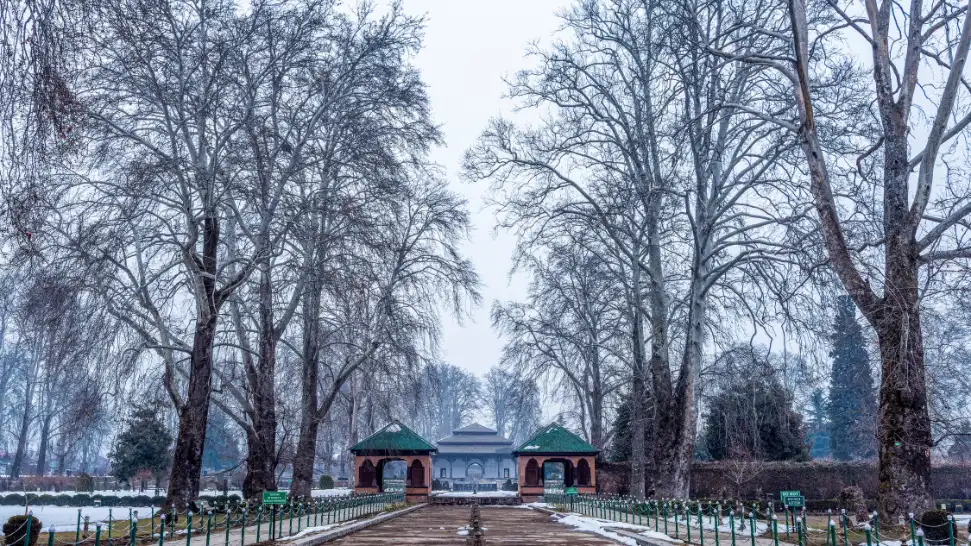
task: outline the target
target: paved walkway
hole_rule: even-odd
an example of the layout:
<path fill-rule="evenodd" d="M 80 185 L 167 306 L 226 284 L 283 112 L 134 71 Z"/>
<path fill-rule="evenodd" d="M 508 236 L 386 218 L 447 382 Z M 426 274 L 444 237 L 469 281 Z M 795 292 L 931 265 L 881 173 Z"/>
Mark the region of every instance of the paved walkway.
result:
<path fill-rule="evenodd" d="M 470 515 L 470 506 L 449 506 L 431 505 L 414 512 L 336 540 L 332 544 L 344 546 L 379 546 L 398 545 L 465 546 L 467 536 L 460 534 L 468 523 Z M 616 542 L 557 523 L 549 516 L 530 509 L 516 507 L 482 506 L 481 519 L 486 543 L 490 545 L 523 546 L 552 545 L 590 546 L 616 545 Z"/>

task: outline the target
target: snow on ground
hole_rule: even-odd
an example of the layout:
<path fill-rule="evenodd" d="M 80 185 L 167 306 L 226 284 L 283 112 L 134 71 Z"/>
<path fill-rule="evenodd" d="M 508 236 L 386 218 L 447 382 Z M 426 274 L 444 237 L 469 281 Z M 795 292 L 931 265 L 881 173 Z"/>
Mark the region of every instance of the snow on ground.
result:
<path fill-rule="evenodd" d="M 572 514 L 556 515 L 551 516 L 560 523 L 585 531 L 597 534 L 621 543 L 633 546 L 637 546 L 636 542 L 632 539 L 621 536 L 608 530 L 610 528 L 626 529 L 648 538 L 665 541 L 674 544 L 682 544 L 682 541 L 670 537 L 662 533 L 655 532 L 647 527 L 625 523 L 621 523 L 589 517 Z"/>
<path fill-rule="evenodd" d="M 132 490 L 95 490 L 93 493 L 69 491 L 63 491 L 59 492 L 38 490 L 36 491 L 29 491 L 27 495 L 39 495 L 43 494 L 58 495 L 66 495 L 70 496 L 78 494 L 88 494 L 92 496 L 113 497 L 126 497 L 142 495 L 151 496 L 155 496 L 157 491 L 157 496 L 164 496 L 167 492 L 163 489 L 159 489 L 149 488 L 144 491 Z M 312 496 L 335 496 L 350 495 L 353 490 L 348 488 L 334 488 L 330 489 L 312 489 Z M 223 490 L 219 489 L 205 489 L 200 491 L 200 496 L 219 496 L 223 494 Z M 242 497 L 242 491 L 230 489 L 227 494 Z"/>
<path fill-rule="evenodd" d="M 735 518 L 735 522 L 736 533 L 749 534 L 749 519 L 745 517 L 744 524 L 742 518 Z M 723 517 L 721 522 L 718 522 L 717 528 L 718 532 L 727 534 L 731 532 L 731 525 L 728 517 Z M 703 530 L 714 531 L 717 523 L 707 516 L 704 516 L 702 523 Z M 756 536 L 759 536 L 767 532 L 769 528 L 766 522 L 756 520 Z M 687 527 L 684 519 L 679 518 L 677 522 L 682 532 L 686 532 Z M 696 515 L 691 518 L 691 530 L 696 531 L 698 527 L 697 517 Z M 668 530 L 673 533 L 675 521 L 673 517 L 668 519 Z M 786 527 L 784 523 L 780 523 L 778 529 L 780 534 L 785 533 Z"/>
<path fill-rule="evenodd" d="M 39 519 L 45 532 L 53 525 L 58 532 L 76 530 L 78 517 L 78 507 L 48 506 L 36 506 L 30 505 L 30 509 L 35 517 Z M 94 524 L 99 521 L 107 522 L 109 514 L 109 507 L 81 507 L 82 521 L 83 526 L 83 516 L 90 516 L 90 529 L 94 529 Z M 11 516 L 24 514 L 24 506 L 0 506 L 0 522 L 6 522 Z M 129 507 L 111 507 L 112 521 L 127 520 Z M 149 517 L 151 513 L 151 507 L 130 507 L 134 511 L 138 511 L 140 519 Z"/>
<path fill-rule="evenodd" d="M 277 539 L 275 540 L 278 542 L 284 542 L 293 541 L 304 537 L 308 535 L 314 534 L 326 531 L 340 526 L 343 523 L 338 523 L 336 524 L 330 524 L 322 526 L 312 527 L 307 528 L 294 535 Z"/>
<path fill-rule="evenodd" d="M 477 498 L 481 498 L 486 497 L 490 498 L 505 497 L 514 497 L 518 495 L 518 491 L 481 491 L 474 494 L 470 491 L 451 491 L 449 492 L 432 492 L 432 496 L 442 497 Z"/>

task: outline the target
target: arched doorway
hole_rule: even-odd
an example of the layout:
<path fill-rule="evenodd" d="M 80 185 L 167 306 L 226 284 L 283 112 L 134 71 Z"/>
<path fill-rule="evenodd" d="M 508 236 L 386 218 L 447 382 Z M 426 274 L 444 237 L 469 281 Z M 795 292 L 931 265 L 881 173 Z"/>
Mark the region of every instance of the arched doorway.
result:
<path fill-rule="evenodd" d="M 381 480 L 379 492 L 403 492 L 405 489 L 406 474 L 408 469 L 407 464 L 403 459 L 384 459 L 379 464 L 381 467 Z"/>
<path fill-rule="evenodd" d="M 472 462 L 468 467 L 466 473 L 466 478 L 477 483 L 484 475 L 484 467 L 480 463 L 476 462 Z"/>
<path fill-rule="evenodd" d="M 576 486 L 591 486 L 591 471 L 590 466 L 586 459 L 580 459 L 576 467 Z"/>
<path fill-rule="evenodd" d="M 408 469 L 408 474 L 406 484 L 407 487 L 424 487 L 428 484 L 425 483 L 425 470 L 424 466 L 420 460 L 414 459 Z"/>
<path fill-rule="evenodd" d="M 540 469 L 539 465 L 535 459 L 530 459 L 526 464 L 524 484 L 530 486 L 540 486 Z"/>
<path fill-rule="evenodd" d="M 378 487 L 377 478 L 377 471 L 371 460 L 365 460 L 363 464 L 360 465 L 358 475 L 358 486 L 367 488 L 374 487 Z"/>

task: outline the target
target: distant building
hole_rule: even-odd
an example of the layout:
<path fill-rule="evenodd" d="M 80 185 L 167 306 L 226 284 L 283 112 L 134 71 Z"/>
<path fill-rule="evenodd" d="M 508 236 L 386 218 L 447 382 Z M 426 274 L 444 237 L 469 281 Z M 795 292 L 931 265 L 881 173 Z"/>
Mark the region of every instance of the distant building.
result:
<path fill-rule="evenodd" d="M 452 435 L 436 442 L 437 454 L 433 456 L 433 478 L 455 483 L 503 482 L 507 479 L 517 482 L 517 468 L 515 458 L 512 454 L 513 446 L 511 441 L 494 430 L 475 423 L 452 431 Z"/>

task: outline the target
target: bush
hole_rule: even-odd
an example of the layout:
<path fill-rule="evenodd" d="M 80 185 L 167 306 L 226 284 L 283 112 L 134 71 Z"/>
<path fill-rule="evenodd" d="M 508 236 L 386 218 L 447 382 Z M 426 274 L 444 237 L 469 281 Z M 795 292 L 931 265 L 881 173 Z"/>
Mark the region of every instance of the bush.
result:
<path fill-rule="evenodd" d="M 86 493 L 74 495 L 70 502 L 69 506 L 91 506 L 93 503 L 91 495 Z"/>
<path fill-rule="evenodd" d="M 18 505 L 22 506 L 26 504 L 25 495 L 13 493 L 15 494 L 9 494 L 3 497 L 3 505 Z"/>
<path fill-rule="evenodd" d="M 868 520 L 869 516 L 863 490 L 857 486 L 852 486 L 842 489 L 838 498 L 839 505 L 846 510 L 848 514 L 854 515 L 858 524 Z"/>
<path fill-rule="evenodd" d="M 948 527 L 951 522 L 948 518 L 948 511 L 938 509 L 924 512 L 920 517 L 920 526 L 924 533 L 925 543 L 930 546 L 950 544 L 950 537 Z M 957 530 L 955 527 L 953 535 L 957 536 Z"/>
<path fill-rule="evenodd" d="M 81 492 L 85 492 L 90 493 L 94 491 L 94 480 L 89 474 L 83 473 L 77 477 L 75 481 L 75 487 L 76 491 Z"/>
<path fill-rule="evenodd" d="M 329 475 L 321 475 L 319 479 L 319 489 L 323 489 L 325 490 L 334 488 L 334 479 Z"/>
<path fill-rule="evenodd" d="M 7 546 L 33 546 L 37 543 L 37 538 L 42 531 L 42 522 L 35 517 L 24 515 L 11 516 L 3 526 L 4 541 Z M 25 538 L 28 518 L 31 520 L 30 525 L 30 531 L 29 544 L 25 544 Z"/>

